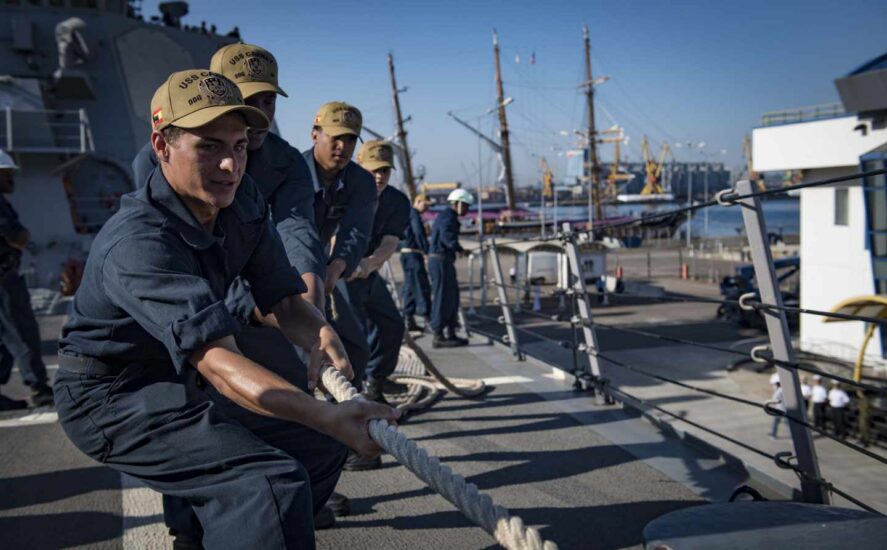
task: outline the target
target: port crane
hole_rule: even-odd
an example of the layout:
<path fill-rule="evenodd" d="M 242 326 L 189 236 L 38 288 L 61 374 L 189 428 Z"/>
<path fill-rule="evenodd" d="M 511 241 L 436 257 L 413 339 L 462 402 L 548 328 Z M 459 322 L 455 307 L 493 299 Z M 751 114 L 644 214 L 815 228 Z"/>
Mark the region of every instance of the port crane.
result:
<path fill-rule="evenodd" d="M 671 154 L 671 149 L 667 142 L 663 142 L 658 159 L 654 160 L 650 153 L 649 141 L 645 135 L 642 141 L 642 152 L 646 177 L 645 185 L 641 192 L 641 195 L 654 195 L 666 193 L 661 181 L 663 164 L 666 156 Z"/>
<path fill-rule="evenodd" d="M 598 141 L 601 143 L 613 143 L 615 147 L 614 155 L 614 159 L 610 166 L 610 170 L 606 178 L 605 198 L 611 203 L 615 202 L 619 191 L 619 185 L 632 180 L 634 175 L 618 171 L 621 164 L 621 144 L 627 142 L 628 138 L 624 134 L 623 129 L 617 125 L 598 133 L 613 136 L 603 138 Z"/>

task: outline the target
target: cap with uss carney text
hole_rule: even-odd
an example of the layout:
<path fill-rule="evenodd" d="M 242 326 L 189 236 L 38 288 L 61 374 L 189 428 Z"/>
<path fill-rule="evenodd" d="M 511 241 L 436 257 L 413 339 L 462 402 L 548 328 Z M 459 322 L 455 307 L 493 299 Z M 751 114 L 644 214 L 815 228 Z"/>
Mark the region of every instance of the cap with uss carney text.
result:
<path fill-rule="evenodd" d="M 359 136 L 362 128 L 362 116 L 360 111 L 355 107 L 343 102 L 336 101 L 329 102 L 321 106 L 315 117 L 313 125 L 321 127 L 324 132 L 332 136 L 337 136 L 345 134 L 349 134 Z"/>
<path fill-rule="evenodd" d="M 204 69 L 193 69 L 173 73 L 156 91 L 151 101 L 151 126 L 155 132 L 172 125 L 188 129 L 201 127 L 228 113 L 239 112 L 244 116 L 249 127 L 257 129 L 267 129 L 270 124 L 266 116 L 258 109 L 244 104 L 241 92 L 233 82 L 221 75 Z"/>
<path fill-rule="evenodd" d="M 358 153 L 358 163 L 365 169 L 371 172 L 383 168 L 389 168 L 394 169 L 393 160 L 393 146 L 388 142 L 380 140 L 371 140 L 363 144 Z"/>
<path fill-rule="evenodd" d="M 245 99 L 262 92 L 272 92 L 289 97 L 278 85 L 278 65 L 274 56 L 263 48 L 254 45 L 237 43 L 223 46 L 211 57 L 210 70 L 223 75 L 235 83 L 240 89 Z"/>

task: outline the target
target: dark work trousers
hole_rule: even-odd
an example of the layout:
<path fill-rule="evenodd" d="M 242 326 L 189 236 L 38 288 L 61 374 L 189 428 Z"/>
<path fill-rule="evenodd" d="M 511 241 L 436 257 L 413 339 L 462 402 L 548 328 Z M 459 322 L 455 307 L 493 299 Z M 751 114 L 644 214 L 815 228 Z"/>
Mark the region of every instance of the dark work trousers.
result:
<path fill-rule="evenodd" d="M 337 482 L 346 454 L 344 446 L 304 426 L 253 415 L 222 398 L 213 399 L 191 367 L 178 376 L 169 364 L 154 365 L 135 363 L 116 376 L 94 376 L 58 370 L 54 389 L 60 424 L 73 443 L 85 454 L 111 467 L 135 477 L 166 496 L 188 499 L 203 531 L 202 542 L 208 548 L 314 548 L 313 514 L 326 500 Z M 256 349 L 273 355 L 268 339 L 256 338 Z M 246 347 L 242 338 L 237 344 Z M 264 358 L 254 354 L 258 362 Z"/>
<path fill-rule="evenodd" d="M 331 468 L 340 471 L 346 448 L 330 438 L 289 422 L 255 414 L 237 405 L 220 394 L 213 387 L 207 386 L 207 392 L 220 410 L 228 417 L 240 423 L 265 442 L 285 452 L 300 462 L 308 471 L 311 482 L 314 513 L 324 504 L 334 488 L 339 473 L 332 475 Z M 293 346 L 278 329 L 264 327 L 245 327 L 235 337 L 239 350 L 247 357 L 307 392 L 307 369 Z M 194 540 L 202 540 L 203 529 L 189 501 L 183 498 L 164 495 L 163 504 L 165 523 L 172 533 L 185 535 Z"/>
<path fill-rule="evenodd" d="M 397 363 L 404 330 L 404 321 L 397 308 L 383 278 L 374 272 L 364 279 L 356 279 L 347 283 L 355 312 L 363 324 L 367 337 L 370 354 L 364 380 L 387 378 L 394 370 Z"/>
<path fill-rule="evenodd" d="M 342 341 L 349 358 L 355 377 L 350 381 L 359 392 L 362 388 L 362 383 L 367 367 L 370 353 L 366 336 L 361 323 L 358 318 L 353 301 L 344 280 L 340 279 L 334 288 L 331 299 L 327 296 L 327 318 Z"/>
<path fill-rule="evenodd" d="M 813 402 L 813 412 L 814 424 L 817 428 L 824 429 L 826 428 L 827 412 L 827 402 L 824 401 L 819 403 Z"/>
<path fill-rule="evenodd" d="M 847 435 L 846 416 L 846 407 L 830 407 L 831 415 L 831 419 L 833 423 L 833 428 L 835 436 L 839 438 L 843 438 Z"/>
<path fill-rule="evenodd" d="M 0 353 L 0 386 L 8 381 L 13 366 L 18 366 L 20 373 L 25 384 L 31 386 L 47 383 L 46 368 L 41 356 L 41 339 L 38 326 L 31 306 L 29 293 L 23 277 L 14 269 L 0 277 L 0 345 L 3 349 Z"/>
<path fill-rule="evenodd" d="M 431 278 L 432 296 L 432 315 L 431 324 L 434 332 L 438 333 L 447 328 L 456 329 L 458 325 L 459 287 L 455 269 L 455 261 L 436 255 L 431 255 L 428 261 L 428 267 Z"/>
<path fill-rule="evenodd" d="M 431 289 L 427 269 L 426 271 L 424 256 L 418 253 L 401 253 L 400 259 L 404 275 L 404 280 L 402 290 L 402 296 L 405 315 L 413 315 L 430 316 L 432 310 L 430 297 Z"/>

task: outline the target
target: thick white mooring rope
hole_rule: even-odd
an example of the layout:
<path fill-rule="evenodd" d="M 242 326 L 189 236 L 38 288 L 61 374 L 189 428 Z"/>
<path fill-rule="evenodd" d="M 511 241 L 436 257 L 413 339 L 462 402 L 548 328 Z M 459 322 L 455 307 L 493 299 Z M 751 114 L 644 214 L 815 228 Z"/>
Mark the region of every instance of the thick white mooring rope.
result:
<path fill-rule="evenodd" d="M 438 493 L 454 505 L 468 518 L 494 537 L 500 545 L 510 550 L 557 550 L 557 544 L 542 539 L 537 529 L 525 526 L 520 517 L 510 515 L 505 508 L 494 503 L 489 495 L 480 492 L 475 484 L 467 482 L 461 475 L 453 473 L 449 467 L 440 463 L 438 458 L 430 455 L 422 448 L 399 431 L 397 427 L 381 420 L 372 420 L 369 424 L 369 434 L 376 443 Z M 323 371 L 323 384 L 338 402 L 363 398 L 341 373 L 332 367 Z"/>

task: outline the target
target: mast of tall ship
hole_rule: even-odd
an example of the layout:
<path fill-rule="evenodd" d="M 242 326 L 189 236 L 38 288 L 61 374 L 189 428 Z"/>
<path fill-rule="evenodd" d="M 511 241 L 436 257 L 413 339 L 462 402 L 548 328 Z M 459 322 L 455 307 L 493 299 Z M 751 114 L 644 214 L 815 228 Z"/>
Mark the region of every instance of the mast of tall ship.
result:
<path fill-rule="evenodd" d="M 515 206 L 513 177 L 508 128 L 505 109 L 506 105 L 506 101 L 504 94 L 500 65 L 500 54 L 498 37 L 494 29 L 493 36 L 498 106 L 498 112 L 500 127 L 500 142 L 502 149 L 502 158 L 504 169 L 504 173 L 506 188 L 506 193 L 507 209 L 514 210 Z"/>
<path fill-rule="evenodd" d="M 387 56 L 390 75 L 397 130 L 397 138 L 402 148 L 402 156 L 404 173 L 403 177 L 411 202 L 415 197 L 417 192 L 411 164 L 411 157 L 406 138 L 407 134 L 404 125 L 399 99 L 399 90 L 396 83 L 394 63 L 392 54 L 390 52 Z"/>
<path fill-rule="evenodd" d="M 597 133 L 595 129 L 594 108 L 594 83 L 591 70 L 591 51 L 589 30 L 587 24 L 584 27 L 584 40 L 586 81 L 584 85 L 586 89 L 587 109 L 588 118 L 587 125 L 587 144 L 589 152 L 588 162 L 584 163 L 584 174 L 589 183 L 588 204 L 588 213 L 589 229 L 591 229 L 592 221 L 602 219 L 602 207 L 599 182 L 600 165 L 597 153 Z"/>

